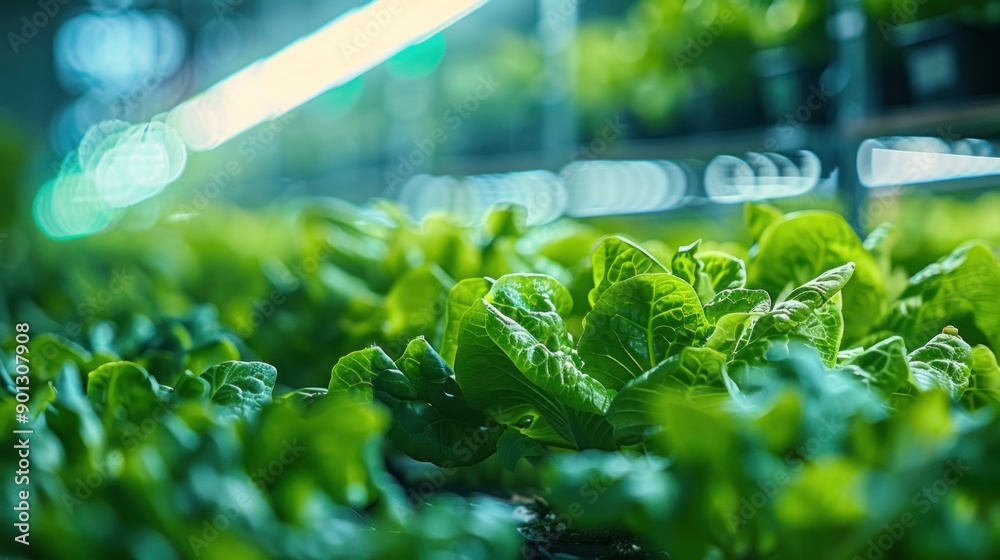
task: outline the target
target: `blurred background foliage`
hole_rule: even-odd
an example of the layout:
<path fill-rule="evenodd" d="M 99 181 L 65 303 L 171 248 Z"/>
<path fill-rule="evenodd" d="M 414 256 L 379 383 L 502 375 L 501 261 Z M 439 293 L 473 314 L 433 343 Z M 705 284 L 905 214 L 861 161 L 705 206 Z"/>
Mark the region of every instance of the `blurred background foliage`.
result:
<path fill-rule="evenodd" d="M 13 557 L 52 558 L 651 558 L 661 548 L 678 558 L 852 558 L 992 558 L 1000 547 L 997 418 L 987 387 L 960 406 L 935 391 L 897 402 L 890 414 L 864 389 L 824 370 L 813 355 L 792 353 L 759 371 L 770 387 L 755 396 L 756 413 L 664 400 L 654 421 L 664 432 L 625 453 L 555 451 L 545 460 L 504 463 L 497 455 L 471 467 L 446 468 L 412 460 L 387 441 L 389 413 L 377 406 L 322 399 L 334 363 L 352 351 L 378 344 L 395 360 L 415 336 L 439 344 L 448 290 L 463 279 L 527 272 L 550 274 L 569 289 L 577 306 L 564 318 L 571 333 L 579 336 L 591 287 L 589 254 L 608 233 L 624 233 L 664 263 L 691 241 L 747 259 L 756 251 L 740 205 L 721 202 L 692 187 L 670 210 L 531 220 L 532 209 L 502 204 L 481 218 L 438 211 L 416 216 L 402 195 L 404 183 L 427 174 L 452 177 L 541 169 L 556 173 L 570 162 L 669 158 L 700 177 L 713 157 L 775 150 L 815 152 L 825 182 L 808 194 L 771 201 L 780 210 L 829 209 L 846 215 L 861 237 L 890 222 L 876 256 L 888 301 L 905 292 L 908 278 L 972 238 L 1000 245 L 1000 196 L 993 181 L 863 190 L 855 173 L 857 146 L 863 138 L 897 134 L 997 138 L 1000 88 L 991 70 L 1000 13 L 997 0 L 820 2 L 794 0 L 496 0 L 466 21 L 288 114 L 275 129 L 261 126 L 213 152 L 191 155 L 183 178 L 161 195 L 129 209 L 111 231 L 71 241 L 47 239 L 32 218 L 32 198 L 90 126 L 107 118 L 146 120 L 344 12 L 360 1 L 225 0 L 218 2 L 99 0 L 62 5 L 39 26 L 39 2 L 20 0 L 0 5 L 0 21 L 11 45 L 0 64 L 0 252 L 0 328 L 3 446 L 13 445 L 12 354 L 15 323 L 31 323 L 33 345 L 33 547 Z M 260 411 L 234 420 L 231 408 L 200 393 L 192 379 L 230 360 L 267 362 L 278 371 Z M 90 372 L 123 359 L 125 404 L 88 386 Z M 914 495 L 942 480 L 948 460 L 971 466 L 927 511 Z M 608 203 L 627 198 L 642 177 L 620 175 L 599 185 Z M 805 119 L 795 114 L 818 90 L 832 96 Z M 984 344 L 991 334 L 962 323 L 963 336 Z M 896 525 L 909 512 L 918 528 L 897 539 Z M 803 454 L 831 423 L 845 428 Z M 11 511 L 14 485 L 6 479 L 3 509 Z"/>

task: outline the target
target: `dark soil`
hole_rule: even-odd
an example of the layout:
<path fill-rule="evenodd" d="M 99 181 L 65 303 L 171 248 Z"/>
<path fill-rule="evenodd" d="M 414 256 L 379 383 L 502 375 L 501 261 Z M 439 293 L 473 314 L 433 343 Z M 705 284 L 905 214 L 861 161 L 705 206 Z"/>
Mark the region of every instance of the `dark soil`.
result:
<path fill-rule="evenodd" d="M 627 533 L 610 531 L 582 532 L 574 530 L 561 520 L 541 501 L 536 499 L 523 505 L 518 511 L 526 520 L 519 529 L 526 542 L 522 554 L 525 560 L 551 559 L 570 560 L 669 560 L 669 554 L 645 550 L 634 536 Z"/>

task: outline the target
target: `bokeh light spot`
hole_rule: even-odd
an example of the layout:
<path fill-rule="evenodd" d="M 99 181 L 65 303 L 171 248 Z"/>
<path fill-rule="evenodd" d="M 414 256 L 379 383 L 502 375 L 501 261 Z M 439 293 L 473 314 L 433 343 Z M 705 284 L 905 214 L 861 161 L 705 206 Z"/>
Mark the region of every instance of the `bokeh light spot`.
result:
<path fill-rule="evenodd" d="M 446 40 L 442 34 L 437 34 L 400 52 L 387 61 L 387 70 L 395 77 L 405 79 L 414 79 L 424 77 L 434 72 L 440 64 L 444 57 L 446 49 Z"/>

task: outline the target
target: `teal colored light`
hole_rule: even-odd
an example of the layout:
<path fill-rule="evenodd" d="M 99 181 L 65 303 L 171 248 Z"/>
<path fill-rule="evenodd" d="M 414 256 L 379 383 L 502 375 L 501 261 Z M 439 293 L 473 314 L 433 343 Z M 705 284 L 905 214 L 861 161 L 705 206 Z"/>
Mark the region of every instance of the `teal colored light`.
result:
<path fill-rule="evenodd" d="M 361 76 L 329 91 L 325 93 L 318 98 L 318 105 L 326 112 L 333 115 L 339 115 L 348 111 L 360 98 L 364 90 L 364 82 Z"/>
<path fill-rule="evenodd" d="M 161 122 L 133 125 L 118 121 L 107 121 L 91 128 L 85 135 L 78 152 L 70 153 L 62 164 L 58 178 L 42 187 L 35 199 L 33 213 L 36 223 L 44 234 L 55 239 L 70 239 L 100 232 L 115 223 L 126 208 L 148 199 L 161 191 L 181 174 L 186 163 L 186 149 L 177 131 Z"/>
<path fill-rule="evenodd" d="M 442 34 L 437 34 L 402 51 L 387 61 L 387 68 L 390 74 L 400 79 L 412 79 L 424 77 L 433 73 L 442 62 L 446 49 L 446 40 Z"/>
<path fill-rule="evenodd" d="M 183 168 L 186 158 L 186 151 L 180 138 L 174 129 L 158 122 L 133 126 L 110 137 L 98 147 L 102 152 L 89 159 L 94 167 L 84 166 L 84 171 L 91 173 L 99 194 L 107 205 L 116 208 L 122 208 L 136 204 L 157 194 L 178 176 Z"/>
<path fill-rule="evenodd" d="M 64 174 L 43 186 L 34 200 L 33 215 L 37 225 L 44 234 L 51 238 L 59 240 L 67 240 L 97 233 L 107 228 L 116 220 L 118 212 L 105 204 L 86 174 L 75 172 Z"/>
<path fill-rule="evenodd" d="M 116 207 L 123 207 L 132 205 L 146 199 L 160 191 L 165 184 L 162 178 L 166 173 L 170 160 L 164 147 L 156 143 L 139 142 L 130 142 L 115 147 L 102 157 L 95 171 L 95 181 L 100 187 L 101 193 L 109 205 Z"/>
<path fill-rule="evenodd" d="M 91 126 L 87 131 L 81 141 L 76 159 L 68 158 L 63 165 L 71 164 L 78 169 L 95 169 L 102 155 L 114 146 L 120 136 L 126 133 L 130 126 L 128 122 L 121 120 L 106 120 Z"/>

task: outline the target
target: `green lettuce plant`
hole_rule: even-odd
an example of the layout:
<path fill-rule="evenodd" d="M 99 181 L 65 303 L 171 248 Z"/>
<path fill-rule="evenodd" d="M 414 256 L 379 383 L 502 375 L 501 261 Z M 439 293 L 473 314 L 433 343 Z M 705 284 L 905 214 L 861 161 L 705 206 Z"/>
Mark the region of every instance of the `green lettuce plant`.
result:
<path fill-rule="evenodd" d="M 1000 459 L 1000 368 L 995 357 L 1000 270 L 991 246 L 972 241 L 905 280 L 893 266 L 889 229 L 880 228 L 862 240 L 835 213 L 783 213 L 765 205 L 749 205 L 745 212 L 752 245 L 745 253 L 695 241 L 675 250 L 571 225 L 528 231 L 514 209 L 496 212 L 478 233 L 442 218 L 415 233 L 406 226 L 363 227 L 339 210 L 324 209 L 308 220 L 309 242 L 336 248 L 316 276 L 305 279 L 261 334 L 282 332 L 287 313 L 305 320 L 264 347 L 256 337 L 234 337 L 226 312 L 195 306 L 182 313 L 109 309 L 75 337 L 40 324 L 32 334 L 32 536 L 38 544 L 27 557 L 334 558 L 514 558 L 523 543 L 527 553 L 605 557 L 666 553 L 679 558 L 909 558 L 991 558 L 1000 547 L 1000 490 L 994 467 Z M 15 397 L 13 359 L 7 344 L 0 356 L 0 426 L 13 446 Z M 298 344 L 310 359 L 274 366 L 255 360 L 257 350 Z M 291 334 L 334 322 L 347 340 L 323 349 L 329 330 L 295 341 Z M 326 387 L 303 387 L 300 368 L 330 368 Z M 435 475 L 432 494 L 413 500 L 417 472 Z M 157 295 L 135 294 L 133 300 L 164 303 L 188 297 L 164 287 Z M 32 317 L 55 316 L 64 305 L 54 297 Z M 3 506 L 11 508 L 14 487 L 8 479 Z M 15 470 L 10 456 L 0 466 Z"/>
<path fill-rule="evenodd" d="M 970 260 L 988 272 L 997 270 L 996 258 L 982 246 L 966 246 L 912 278 L 901 300 L 889 306 L 877 257 L 837 214 L 817 212 L 779 215 L 762 206 L 749 206 L 747 220 L 758 239 L 749 263 L 720 251 L 699 251 L 699 242 L 678 249 L 668 266 L 628 239 L 614 235 L 601 240 L 591 257 L 592 285 L 578 338 L 566 326 L 574 304 L 567 288 L 554 278 L 539 274 L 516 274 L 459 282 L 448 295 L 441 356 L 422 339 L 415 340 L 395 365 L 377 347 L 350 354 L 334 370 L 329 391 L 355 393 L 365 402 L 377 401 L 389 406 L 400 429 L 389 433 L 396 446 L 418 459 L 441 464 L 472 464 L 499 449 L 505 464 L 517 464 L 516 452 L 538 458 L 545 448 L 616 450 L 638 445 L 658 430 L 650 414 L 664 394 L 677 394 L 687 401 L 725 402 L 742 407 L 760 382 L 754 372 L 799 344 L 812 349 L 825 370 L 847 373 L 886 400 L 886 408 L 923 392 L 942 389 L 957 403 L 972 383 L 983 398 L 994 394 L 995 375 L 987 346 L 970 347 L 953 327 L 940 331 L 953 316 L 935 312 L 948 304 L 951 314 L 966 310 L 959 302 L 997 292 L 989 274 L 977 276 L 977 286 L 956 285 L 950 280 Z M 922 318 L 921 326 L 941 333 L 921 335 L 913 328 L 898 328 L 899 335 L 872 338 L 869 333 L 899 322 L 899 316 Z M 490 431 L 490 422 L 500 425 L 473 455 L 457 453 L 470 431 Z M 974 322 L 989 331 L 993 308 L 975 308 Z"/>

